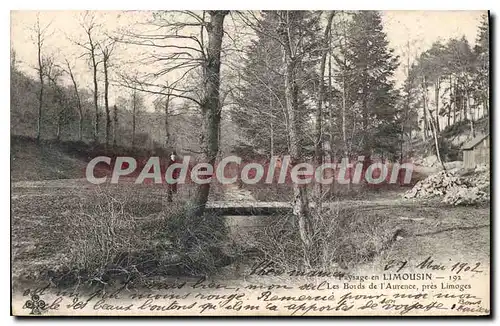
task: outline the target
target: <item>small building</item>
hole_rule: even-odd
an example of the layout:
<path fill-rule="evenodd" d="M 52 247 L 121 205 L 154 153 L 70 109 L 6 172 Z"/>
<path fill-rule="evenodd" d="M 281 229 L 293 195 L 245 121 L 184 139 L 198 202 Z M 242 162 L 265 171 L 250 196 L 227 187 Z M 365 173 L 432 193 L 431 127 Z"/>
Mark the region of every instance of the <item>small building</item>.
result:
<path fill-rule="evenodd" d="M 467 169 L 471 168 L 472 169 L 479 165 L 484 164 L 490 165 L 490 141 L 489 134 L 480 134 L 462 146 L 463 154 L 463 167 Z"/>

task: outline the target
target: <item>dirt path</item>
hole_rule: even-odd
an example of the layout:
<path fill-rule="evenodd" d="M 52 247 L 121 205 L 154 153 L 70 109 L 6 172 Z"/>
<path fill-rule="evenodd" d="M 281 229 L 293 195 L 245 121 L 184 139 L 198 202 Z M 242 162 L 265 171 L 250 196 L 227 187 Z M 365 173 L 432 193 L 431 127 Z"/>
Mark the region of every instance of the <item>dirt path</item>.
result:
<path fill-rule="evenodd" d="M 95 185 L 91 183 L 85 178 L 77 178 L 73 179 L 56 179 L 48 180 L 26 181 L 16 181 L 11 183 L 13 188 L 98 188 L 100 185 Z M 134 184 L 135 179 L 130 177 L 121 177 L 119 181 L 120 184 Z M 109 178 L 103 185 L 107 185 L 111 183 Z"/>

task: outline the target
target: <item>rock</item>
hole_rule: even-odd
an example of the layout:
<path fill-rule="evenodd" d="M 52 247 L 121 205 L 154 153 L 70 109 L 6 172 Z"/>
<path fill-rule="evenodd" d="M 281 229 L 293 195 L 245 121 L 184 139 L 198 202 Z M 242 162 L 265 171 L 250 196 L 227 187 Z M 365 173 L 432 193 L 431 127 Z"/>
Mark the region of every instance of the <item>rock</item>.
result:
<path fill-rule="evenodd" d="M 482 172 L 488 172 L 488 174 L 490 170 L 488 165 L 484 164 L 480 164 L 482 165 L 479 165 L 475 168 L 475 172 L 479 173 Z"/>
<path fill-rule="evenodd" d="M 458 205 L 473 205 L 484 202 L 489 200 L 487 194 L 479 189 L 478 187 L 474 187 L 468 188 L 464 186 L 459 187 L 455 187 L 449 190 L 445 197 L 443 198 L 443 202 L 449 204 L 457 206 Z"/>

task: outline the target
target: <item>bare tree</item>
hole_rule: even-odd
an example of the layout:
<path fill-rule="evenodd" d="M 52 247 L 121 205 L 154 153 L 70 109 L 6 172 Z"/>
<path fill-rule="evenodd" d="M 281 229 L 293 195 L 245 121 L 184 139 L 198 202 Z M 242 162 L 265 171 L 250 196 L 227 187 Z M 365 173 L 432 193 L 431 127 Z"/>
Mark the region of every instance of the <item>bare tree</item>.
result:
<path fill-rule="evenodd" d="M 224 34 L 224 20 L 229 11 L 204 11 L 200 13 L 191 11 L 157 12 L 148 24 L 154 27 L 154 32 L 137 33 L 127 32 L 118 41 L 159 50 L 148 55 L 140 62 L 153 66 L 160 63 L 158 71 L 130 78 L 125 74 L 121 75 L 121 85 L 148 93 L 190 100 L 199 106 L 202 117 L 200 143 L 202 151 L 200 160 L 213 165 L 217 157 L 219 146 L 219 136 L 221 115 L 220 94 L 220 75 L 222 42 Z M 211 184 L 200 184 L 195 196 L 191 203 L 192 214 L 199 216 L 203 213 L 207 202 Z M 191 87 L 181 86 L 190 77 L 197 82 Z M 173 74 L 180 75 L 176 80 L 171 81 Z M 160 80 L 170 77 L 170 81 Z"/>
<path fill-rule="evenodd" d="M 99 46 L 102 56 L 103 69 L 104 77 L 104 97 L 106 117 L 105 140 L 105 144 L 107 145 L 109 144 L 111 127 L 111 121 L 109 103 L 109 78 L 110 58 L 113 52 L 116 43 L 114 39 L 110 39 L 98 43 L 98 48 Z"/>
<path fill-rule="evenodd" d="M 156 118 L 162 123 L 162 127 L 158 131 L 158 138 L 162 140 L 163 146 L 166 148 L 175 147 L 174 142 L 174 137 L 172 137 L 171 128 L 171 117 L 178 115 L 172 113 L 172 102 L 171 97 L 167 89 L 165 89 L 166 95 L 162 96 L 158 96 L 154 101 L 154 107 Z"/>
<path fill-rule="evenodd" d="M 220 96 L 219 98 L 220 83 L 221 51 L 224 32 L 224 20 L 229 11 L 209 11 L 210 20 L 204 24 L 208 35 L 208 42 L 206 46 L 206 54 L 205 61 L 203 65 L 204 95 L 201 101 L 202 123 L 202 132 L 201 136 L 202 160 L 213 166 L 217 156 L 219 148 L 219 136 L 221 115 Z M 201 215 L 205 208 L 208 198 L 210 188 L 210 184 L 199 184 L 194 203 L 194 215 Z"/>
<path fill-rule="evenodd" d="M 77 105 L 78 112 L 79 116 L 78 127 L 78 137 L 79 141 L 82 141 L 83 137 L 83 112 L 81 100 L 79 91 L 77 83 L 70 63 L 67 58 L 66 60 L 65 58 L 65 65 L 66 63 L 65 72 L 70 76 L 75 94 Z"/>
<path fill-rule="evenodd" d="M 48 58 L 46 61 L 45 77 L 46 76 L 48 80 L 48 86 L 53 88 L 55 94 L 56 114 L 56 140 L 60 141 L 61 137 L 61 131 L 67 109 L 67 100 L 65 92 L 63 86 L 59 82 L 59 78 L 63 75 L 64 71 L 61 67 L 55 63 L 53 58 Z"/>
<path fill-rule="evenodd" d="M 83 18 L 83 22 L 80 24 L 84 31 L 85 32 L 86 40 L 82 42 L 75 41 L 74 43 L 81 47 L 86 51 L 83 55 L 89 59 L 93 75 L 93 84 L 94 88 L 93 93 L 93 99 L 95 111 L 94 132 L 94 141 L 97 142 L 98 140 L 99 128 L 99 118 L 98 93 L 98 79 L 97 81 L 98 66 L 101 62 L 98 56 L 98 43 L 95 37 L 95 31 L 98 26 L 93 15 L 86 12 Z"/>
<path fill-rule="evenodd" d="M 34 42 L 37 48 L 37 66 L 35 69 L 37 73 L 39 79 L 40 87 L 38 95 L 38 108 L 37 127 L 36 138 L 39 142 L 41 138 L 42 118 L 43 101 L 44 91 L 44 72 L 46 68 L 46 62 L 43 56 L 43 48 L 47 33 L 50 23 L 43 27 L 40 26 L 40 21 L 38 13 L 37 18 L 35 25 L 32 29 L 34 33 Z"/>

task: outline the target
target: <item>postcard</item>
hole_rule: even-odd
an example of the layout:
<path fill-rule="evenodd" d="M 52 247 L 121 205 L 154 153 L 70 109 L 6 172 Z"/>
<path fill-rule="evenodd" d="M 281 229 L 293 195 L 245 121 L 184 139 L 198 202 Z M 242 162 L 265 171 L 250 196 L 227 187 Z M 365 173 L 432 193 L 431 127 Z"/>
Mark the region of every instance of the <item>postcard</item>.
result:
<path fill-rule="evenodd" d="M 10 99 L 11 163 L 11 314 L 15 316 L 382 316 L 489 316 L 491 264 L 490 135 L 490 17 L 488 11 L 320 11 L 162 10 L 158 11 L 11 11 Z"/>

